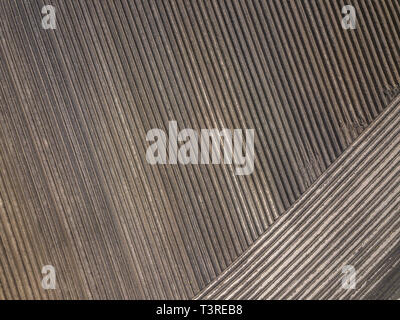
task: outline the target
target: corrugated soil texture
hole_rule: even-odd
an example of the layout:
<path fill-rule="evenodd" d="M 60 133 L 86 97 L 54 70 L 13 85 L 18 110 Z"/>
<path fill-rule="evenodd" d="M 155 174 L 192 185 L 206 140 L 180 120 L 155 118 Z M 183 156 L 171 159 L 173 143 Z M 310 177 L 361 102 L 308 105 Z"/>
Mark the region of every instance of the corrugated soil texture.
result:
<path fill-rule="evenodd" d="M 200 294 L 197 298 L 210 299 L 361 299 L 366 298 L 387 299 L 398 293 L 398 272 L 400 233 L 400 95 L 396 100 L 372 126 L 352 145 L 344 153 L 279 221 L 263 235 L 233 264 L 213 283 Z M 349 266 L 354 272 L 355 288 L 343 287 L 343 280 L 347 275 Z"/>
<path fill-rule="evenodd" d="M 191 298 L 220 274 L 285 212 L 384 109 L 400 89 L 400 3 L 396 1 L 332 1 L 328 0 L 280 1 L 221 0 L 198 1 L 118 0 L 114 1 L 54 0 L 1 0 L 0 8 L 0 299 L 93 298 L 170 299 Z M 146 161 L 146 133 L 153 128 L 166 129 L 170 120 L 176 120 L 179 128 L 255 129 L 255 170 L 250 176 L 235 176 L 232 165 L 173 165 L 151 166 Z M 57 269 L 57 290 L 42 290 L 40 283 L 42 266 L 51 264 Z M 346 4 L 354 4 L 357 14 L 357 30 L 345 30 L 341 28 L 342 8 Z M 57 30 L 43 30 L 41 9 L 46 3 L 56 7 Z"/>

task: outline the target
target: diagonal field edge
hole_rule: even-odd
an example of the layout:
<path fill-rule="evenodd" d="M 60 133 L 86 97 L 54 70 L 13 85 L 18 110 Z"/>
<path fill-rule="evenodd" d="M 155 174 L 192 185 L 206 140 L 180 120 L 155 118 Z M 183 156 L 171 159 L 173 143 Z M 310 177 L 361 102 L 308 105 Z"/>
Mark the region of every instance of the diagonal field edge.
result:
<path fill-rule="evenodd" d="M 386 267 L 376 271 L 373 281 L 365 281 L 360 289 L 353 292 L 341 290 L 341 265 L 331 260 L 332 266 L 323 268 L 331 270 L 331 275 L 321 279 L 323 270 L 317 270 L 329 260 L 329 256 L 314 266 L 311 262 L 318 258 L 317 253 L 322 254 L 333 246 L 337 247 L 336 260 L 346 254 L 347 261 L 359 261 L 358 279 L 369 280 L 368 276 L 377 264 L 386 258 L 385 254 L 394 248 L 399 238 L 399 165 L 399 127 L 400 97 L 397 97 L 391 104 L 342 155 L 333 164 L 293 206 L 290 210 L 259 238 L 256 242 L 213 282 L 194 298 L 199 299 L 310 298 L 362 298 L 386 275 L 376 276 L 377 272 L 390 272 Z M 360 229 L 369 230 L 367 224 L 374 224 L 374 219 L 384 218 L 370 234 L 359 234 L 365 243 L 356 247 L 354 255 L 346 251 L 346 245 L 351 246 L 352 233 L 339 244 L 332 242 L 318 242 L 321 237 L 330 238 L 321 229 L 316 233 L 312 233 L 306 236 L 298 231 L 298 221 L 318 218 L 328 212 L 326 220 L 342 219 L 352 215 L 351 207 L 358 216 L 369 210 L 361 204 L 354 208 L 348 202 L 353 197 L 352 201 L 369 198 L 369 207 L 384 205 L 378 211 L 372 210 L 359 223 Z M 291 247 L 285 247 L 287 240 L 294 240 L 298 244 L 308 240 L 310 248 L 314 245 L 313 252 L 307 252 L 307 246 L 301 251 L 292 252 L 288 257 Z M 306 267 L 316 267 L 316 272 L 309 272 L 307 278 L 300 281 L 303 272 L 307 273 Z M 299 259 L 305 259 L 304 265 L 297 265 L 298 270 L 292 270 L 291 266 Z M 283 248 L 280 255 L 271 260 L 271 256 Z M 355 227 L 349 222 L 342 229 Z M 375 257 L 373 262 L 367 260 L 371 256 Z M 331 211 L 332 205 L 336 206 L 337 210 Z M 367 244 L 375 251 L 375 255 L 370 249 Z M 374 176 L 374 181 L 367 180 Z M 386 196 L 382 199 L 378 199 L 382 195 Z M 278 268 L 276 272 L 270 268 Z M 306 291 L 309 287 L 314 289 Z"/>

